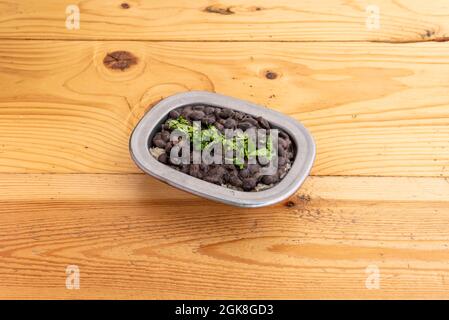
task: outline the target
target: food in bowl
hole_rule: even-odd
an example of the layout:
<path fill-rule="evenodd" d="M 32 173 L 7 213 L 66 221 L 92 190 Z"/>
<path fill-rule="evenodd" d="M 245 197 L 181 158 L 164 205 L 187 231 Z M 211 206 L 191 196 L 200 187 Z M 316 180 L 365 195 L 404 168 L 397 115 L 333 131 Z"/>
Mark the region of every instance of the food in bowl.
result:
<path fill-rule="evenodd" d="M 289 171 L 295 158 L 296 148 L 289 134 L 282 130 L 274 127 L 263 117 L 257 117 L 224 107 L 219 107 L 200 104 L 194 104 L 181 107 L 170 111 L 165 121 L 149 142 L 150 153 L 159 161 L 178 171 L 214 184 L 240 191 L 253 192 L 269 189 L 281 181 Z M 230 149 L 232 156 L 227 158 L 223 151 L 217 163 L 193 162 L 194 150 L 203 151 L 214 142 Z M 179 156 L 179 146 L 182 143 L 188 144 L 188 161 L 173 161 L 173 148 L 177 148 L 175 155 Z M 266 161 L 276 159 L 276 169 L 269 172 L 266 167 L 274 162 Z M 261 148 L 256 148 L 256 138 L 266 139 Z M 179 135 L 173 139 L 174 131 L 183 132 L 185 140 L 179 139 Z M 272 131 L 277 131 L 275 144 L 270 140 Z M 238 145 L 241 146 L 243 157 L 237 158 Z M 261 135 L 253 135 L 249 133 L 258 131 Z M 202 141 L 195 140 L 195 129 L 198 133 L 196 136 Z M 200 139 L 205 137 L 209 139 Z"/>
<path fill-rule="evenodd" d="M 131 157 L 142 171 L 174 187 L 208 199 L 239 207 L 260 207 L 270 205 L 286 199 L 294 193 L 301 186 L 311 170 L 316 154 L 315 144 L 311 135 L 305 127 L 295 119 L 272 109 L 233 97 L 202 91 L 191 91 L 173 95 L 163 99 L 151 108 L 142 118 L 132 132 L 129 145 Z M 283 155 L 275 151 L 279 149 L 278 138 L 289 138 L 291 145 L 287 150 L 291 152 L 287 157 L 289 161 L 285 175 L 279 175 L 279 181 L 262 187 L 267 187 L 261 190 L 259 181 L 254 189 L 247 186 L 245 191 L 242 187 L 234 186 L 226 182 L 226 174 L 215 175 L 210 169 L 218 170 L 215 161 L 223 156 L 219 151 L 198 140 L 198 132 L 207 136 L 216 136 L 223 142 L 225 163 L 220 166 L 227 168 L 234 165 L 240 179 L 240 172 L 246 165 L 250 174 L 255 172 L 250 170 L 252 164 L 259 164 L 258 177 L 273 176 L 282 165 Z M 175 112 L 170 115 L 173 110 L 182 112 L 184 107 L 192 107 L 191 111 L 202 111 L 206 118 L 206 108 L 210 107 L 222 109 L 229 109 L 241 116 L 251 116 L 262 128 L 257 130 L 257 149 L 249 148 L 251 135 L 246 135 L 235 130 L 237 139 L 229 141 L 226 127 L 223 134 L 220 128 L 228 118 L 216 116 L 214 109 L 215 122 L 204 127 L 202 121 L 193 119 L 202 113 L 195 113 L 187 119 L 187 114 L 178 116 Z M 190 175 L 181 171 L 184 164 L 196 164 L 209 165 L 207 172 L 211 176 L 218 176 L 217 181 L 210 182 Z M 170 142 L 175 142 L 170 151 L 170 159 L 177 168 L 170 167 L 170 162 L 165 163 L 158 160 L 162 153 L 166 153 L 165 148 L 167 143 L 162 136 L 162 131 L 170 131 Z M 260 146 L 258 132 L 263 131 L 264 119 L 270 126 L 268 138 Z M 256 154 L 258 162 L 248 164 L 248 158 L 253 159 Z M 191 136 L 193 144 L 192 149 L 186 138 Z M 228 156 L 228 149 L 235 151 L 235 156 Z M 215 163 L 207 162 L 212 158 Z M 249 146 L 245 153 L 245 148 L 241 146 Z M 206 162 L 197 162 L 198 158 Z M 170 123 L 175 129 L 170 130 Z M 198 170 L 196 165 L 192 170 Z"/>

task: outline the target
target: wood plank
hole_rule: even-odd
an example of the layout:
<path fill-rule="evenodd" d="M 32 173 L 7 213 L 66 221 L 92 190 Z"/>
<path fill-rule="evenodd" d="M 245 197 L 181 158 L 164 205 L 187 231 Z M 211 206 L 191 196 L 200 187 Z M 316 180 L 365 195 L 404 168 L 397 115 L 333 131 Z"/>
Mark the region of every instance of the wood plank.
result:
<path fill-rule="evenodd" d="M 449 197 L 449 182 L 443 178 L 323 177 L 311 177 L 291 200 L 295 204 L 288 206 L 283 203 L 268 208 L 252 209 L 238 209 L 211 202 L 177 190 L 142 174 L 115 175 L 105 174 L 0 174 L 0 182 L 0 298 L 211 298 L 413 298 L 448 298 L 447 281 L 449 274 Z M 66 290 L 65 285 L 65 269 L 68 264 L 80 267 L 80 290 Z M 375 264 L 380 270 L 380 288 L 368 290 L 365 286 L 366 268 Z"/>
<path fill-rule="evenodd" d="M 303 41 L 382 41 L 391 42 L 438 41 L 447 40 L 449 36 L 449 7 L 446 0 L 421 1 L 417 0 L 369 0 L 346 0 L 297 1 L 283 0 L 272 1 L 264 0 L 247 1 L 241 0 L 232 0 L 210 1 L 206 0 L 186 1 L 173 0 L 159 1 L 94 0 L 80 1 L 67 0 L 17 1 L 8 0 L 0 2 L 0 37 L 10 39 L 77 39 L 116 40 L 172 40 L 183 41 L 188 40 Z M 78 5 L 80 12 L 80 30 L 68 30 L 65 23 L 67 5 Z M 367 28 L 366 23 L 370 5 L 377 5 L 380 13 L 379 28 Z"/>
<path fill-rule="evenodd" d="M 316 139 L 318 154 L 312 173 L 316 175 L 449 176 L 449 58 L 448 43 L 426 43 L 397 45 L 374 43 L 284 43 L 274 46 L 270 43 L 171 43 L 67 41 L 1 41 L 0 46 L 0 137 L 0 173 L 128 173 L 139 172 L 129 157 L 128 141 L 131 130 L 144 113 L 162 98 L 178 92 L 196 89 L 214 91 L 252 101 L 290 115 L 304 123 Z M 102 61 L 108 52 L 127 49 L 138 58 L 138 63 L 123 71 L 107 69 Z M 267 79 L 267 71 L 276 75 L 275 79 Z"/>

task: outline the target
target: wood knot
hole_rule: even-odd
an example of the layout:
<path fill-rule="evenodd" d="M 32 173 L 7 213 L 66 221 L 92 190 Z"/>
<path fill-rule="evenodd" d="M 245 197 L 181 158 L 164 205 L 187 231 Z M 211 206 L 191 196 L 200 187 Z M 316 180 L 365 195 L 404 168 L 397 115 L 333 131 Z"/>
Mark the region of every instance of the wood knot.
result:
<path fill-rule="evenodd" d="M 230 9 L 232 8 L 230 7 L 221 7 L 217 5 L 212 5 L 205 8 L 204 11 L 209 13 L 213 13 L 225 15 L 230 15 L 236 13 Z"/>
<path fill-rule="evenodd" d="M 112 69 L 119 69 L 123 71 L 124 70 L 135 64 L 137 64 L 137 57 L 135 57 L 132 53 L 125 51 L 115 51 L 107 54 L 104 59 L 103 62 L 106 67 Z"/>
<path fill-rule="evenodd" d="M 286 205 L 286 207 L 290 208 L 295 206 L 296 205 L 295 202 L 291 201 L 287 201 L 285 205 Z"/>
<path fill-rule="evenodd" d="M 298 198 L 301 201 L 306 202 L 306 203 L 311 201 L 311 199 L 310 195 L 306 195 L 302 194 L 303 195 L 299 195 Z"/>
<path fill-rule="evenodd" d="M 425 32 L 422 36 L 423 38 L 427 38 L 425 37 L 429 38 L 435 35 L 435 31 L 433 30 L 425 30 Z"/>
<path fill-rule="evenodd" d="M 130 7 L 131 6 L 127 3 L 125 2 L 120 4 L 121 8 L 125 9 L 129 9 Z"/>
<path fill-rule="evenodd" d="M 267 79 L 272 80 L 276 79 L 278 76 L 276 72 L 270 71 L 266 71 L 265 76 Z"/>

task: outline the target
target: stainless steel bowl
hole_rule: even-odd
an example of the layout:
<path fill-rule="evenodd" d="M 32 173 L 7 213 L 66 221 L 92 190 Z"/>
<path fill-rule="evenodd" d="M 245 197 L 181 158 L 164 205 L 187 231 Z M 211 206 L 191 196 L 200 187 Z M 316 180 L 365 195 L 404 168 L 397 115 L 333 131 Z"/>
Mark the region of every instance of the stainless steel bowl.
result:
<path fill-rule="evenodd" d="M 273 110 L 245 101 L 231 97 L 208 92 L 195 91 L 177 94 L 162 100 L 149 111 L 145 115 L 137 125 L 132 133 L 130 140 L 130 149 L 131 157 L 142 170 L 150 175 L 171 185 L 178 188 L 209 199 L 240 207 L 260 207 L 270 205 L 281 201 L 292 195 L 302 184 L 310 171 L 315 158 L 315 144 L 311 135 L 298 121 Z M 286 131 L 291 137 L 296 146 L 296 156 L 291 168 L 285 177 L 275 186 L 266 190 L 255 192 L 243 192 L 216 185 L 185 174 L 157 161 L 149 152 L 148 142 L 165 121 L 170 111 L 179 107 L 193 104 L 201 104 L 234 109 L 255 116 L 261 116 L 268 120 L 272 126 Z"/>

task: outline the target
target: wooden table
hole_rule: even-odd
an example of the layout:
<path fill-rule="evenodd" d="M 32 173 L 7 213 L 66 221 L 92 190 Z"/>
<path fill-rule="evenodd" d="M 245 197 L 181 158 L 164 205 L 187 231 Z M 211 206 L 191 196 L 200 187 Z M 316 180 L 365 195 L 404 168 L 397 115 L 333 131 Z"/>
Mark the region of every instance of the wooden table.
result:
<path fill-rule="evenodd" d="M 284 0 L 157 1 L 73 0 L 5 1 L 0 3 L 0 298 L 149 298 L 153 299 L 220 298 L 449 298 L 449 30 L 449 5 L 447 0 L 300 1 Z M 259 209 L 238 209 L 208 201 L 175 189 L 141 173 L 129 157 L 128 144 L 129 134 L 142 115 L 162 98 L 178 92 L 198 89 L 222 93 L 251 101 L 280 111 L 301 121 L 310 129 L 317 142 L 317 157 L 311 176 L 290 202 Z M 123 50 L 130 52 L 138 62 L 121 70 L 108 67 L 102 61 L 108 53 Z M 80 29 L 66 29 L 66 6 L 76 3 L 80 11 Z M 80 289 L 66 289 L 66 267 L 75 264 L 80 271 Z"/>

